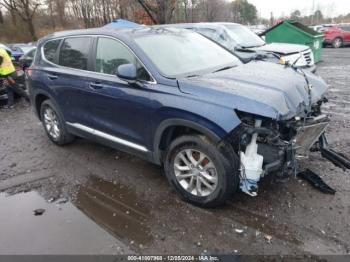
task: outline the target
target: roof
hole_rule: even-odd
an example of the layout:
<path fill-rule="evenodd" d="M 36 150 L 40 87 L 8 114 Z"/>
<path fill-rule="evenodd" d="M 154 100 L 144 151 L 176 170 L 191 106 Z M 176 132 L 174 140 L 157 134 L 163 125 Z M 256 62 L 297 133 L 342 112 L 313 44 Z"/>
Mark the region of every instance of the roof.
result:
<path fill-rule="evenodd" d="M 240 25 L 240 24 L 224 22 L 201 22 L 199 23 L 182 23 L 174 24 L 160 25 L 160 27 L 173 27 L 171 26 L 178 28 L 205 28 L 214 29 L 221 28 L 227 25 Z"/>
<path fill-rule="evenodd" d="M 151 27 L 147 26 L 141 26 L 143 27 L 131 28 L 106 28 L 102 27 L 100 28 L 84 29 L 64 31 L 57 32 L 49 35 L 39 40 L 41 42 L 45 41 L 49 39 L 69 37 L 69 36 L 90 35 L 103 35 L 122 38 L 126 39 L 131 38 L 137 36 L 147 35 L 151 35 L 158 32 L 162 28 L 154 26 Z M 166 27 L 168 28 L 163 28 L 163 30 L 167 30 L 167 32 L 174 32 L 182 29 L 174 28 L 170 28 Z"/>

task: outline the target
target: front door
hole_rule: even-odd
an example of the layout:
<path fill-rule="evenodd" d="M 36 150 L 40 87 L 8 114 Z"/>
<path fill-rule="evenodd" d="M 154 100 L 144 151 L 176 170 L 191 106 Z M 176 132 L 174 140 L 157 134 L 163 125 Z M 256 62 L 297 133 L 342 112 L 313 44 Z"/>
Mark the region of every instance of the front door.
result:
<path fill-rule="evenodd" d="M 93 79 L 89 84 L 90 91 L 88 99 L 89 113 L 92 127 L 96 130 L 95 135 L 101 137 L 134 149 L 142 151 L 146 151 L 149 146 L 150 123 L 151 101 L 148 86 L 152 84 L 150 81 L 150 77 L 134 55 L 125 45 L 116 39 L 101 37 L 96 39 L 95 44 L 95 54 L 94 73 L 90 73 Z M 119 65 L 133 63 L 138 67 L 140 85 L 131 85 L 119 79 L 116 75 L 116 70 Z"/>

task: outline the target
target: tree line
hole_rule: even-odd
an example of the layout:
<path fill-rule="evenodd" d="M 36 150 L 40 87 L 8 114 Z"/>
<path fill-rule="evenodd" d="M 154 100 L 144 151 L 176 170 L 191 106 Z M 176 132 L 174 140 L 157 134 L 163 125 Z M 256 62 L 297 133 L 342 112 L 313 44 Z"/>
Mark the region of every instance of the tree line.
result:
<path fill-rule="evenodd" d="M 228 22 L 235 22 L 243 24 L 261 24 L 271 25 L 278 20 L 271 15 L 271 19 L 260 19 L 258 16 L 257 8 L 247 0 L 234 0 L 230 1 L 224 0 L 0 0 L 0 26 L 2 29 L 0 32 L 0 41 L 15 42 L 35 41 L 40 37 L 52 32 L 61 30 L 82 28 L 99 27 L 119 18 L 125 19 L 143 24 L 161 24 L 187 22 L 211 22 L 215 21 Z M 300 12 L 294 11 L 290 17 L 303 21 L 308 19 L 301 16 Z M 319 13 L 318 20 L 325 19 Z"/>
<path fill-rule="evenodd" d="M 97 27 L 102 26 L 118 18 L 126 19 L 143 24 L 159 24 L 185 22 L 214 21 L 226 21 L 244 23 L 254 23 L 257 18 L 257 12 L 256 7 L 248 2 L 248 0 L 237 0 L 229 2 L 225 0 L 0 0 L 0 26 L 7 30 L 1 30 L 0 41 L 35 41 L 40 37 L 50 32 L 68 29 Z"/>

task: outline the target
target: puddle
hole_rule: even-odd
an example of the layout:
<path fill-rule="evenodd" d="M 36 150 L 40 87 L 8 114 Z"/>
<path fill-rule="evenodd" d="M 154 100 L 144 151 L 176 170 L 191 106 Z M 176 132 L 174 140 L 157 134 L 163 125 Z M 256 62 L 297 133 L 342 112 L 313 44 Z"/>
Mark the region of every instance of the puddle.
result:
<path fill-rule="evenodd" d="M 149 209 L 142 204 L 136 193 L 125 186 L 105 181 L 96 177 L 90 177 L 87 183 L 80 187 L 74 201 L 61 204 L 55 203 L 48 203 L 38 192 L 34 191 L 12 195 L 0 194 L 0 254 L 110 254 L 121 253 L 127 249 L 128 244 L 133 249 L 138 249 L 139 245 L 146 246 L 153 240 L 150 230 L 149 222 L 150 218 Z M 45 209 L 44 214 L 37 216 L 33 215 L 35 209 Z"/>
<path fill-rule="evenodd" d="M 71 203 L 59 204 L 49 203 L 36 192 L 36 191 L 9 196 L 4 193 L 0 194 L 0 255 L 23 254 L 119 254 L 128 251 L 127 247 L 109 234 L 85 215 Z M 34 209 L 45 209 L 45 212 L 39 216 L 34 216 Z"/>
<path fill-rule="evenodd" d="M 149 227 L 149 220 L 150 216 L 148 208 L 142 204 L 142 199 L 139 199 L 135 192 L 124 186 L 105 181 L 96 177 L 90 177 L 89 181 L 85 186 L 81 187 L 77 195 L 77 200 L 74 201 L 76 206 L 94 221 L 103 227 L 116 237 L 125 241 L 145 245 L 151 242 L 152 238 Z"/>

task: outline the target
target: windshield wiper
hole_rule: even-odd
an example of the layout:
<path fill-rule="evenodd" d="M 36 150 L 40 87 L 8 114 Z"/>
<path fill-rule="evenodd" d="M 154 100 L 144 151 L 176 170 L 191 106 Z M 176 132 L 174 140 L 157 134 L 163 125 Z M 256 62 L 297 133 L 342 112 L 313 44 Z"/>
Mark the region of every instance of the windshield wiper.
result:
<path fill-rule="evenodd" d="M 213 72 L 214 73 L 221 71 L 227 70 L 233 68 L 237 66 L 235 65 L 231 66 L 227 66 L 219 69 Z"/>
<path fill-rule="evenodd" d="M 194 74 L 193 75 L 189 75 L 185 77 L 188 78 L 199 77 L 201 75 Z"/>

